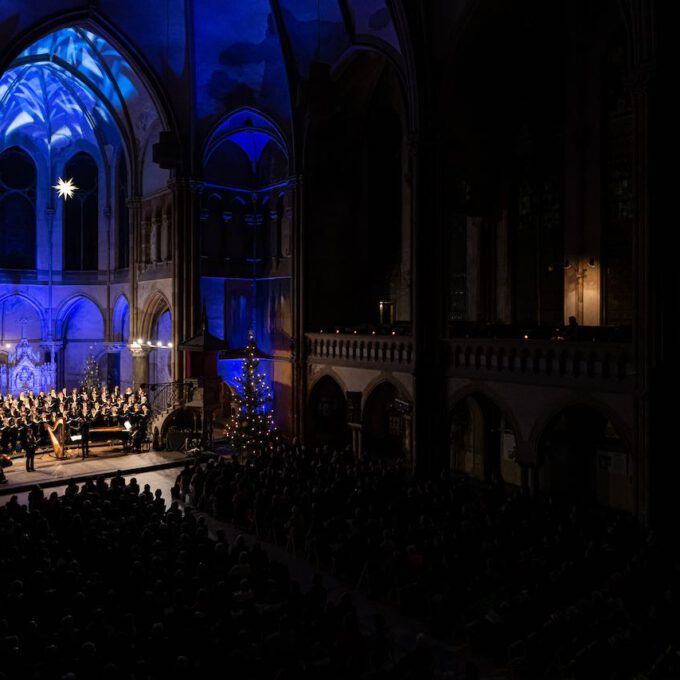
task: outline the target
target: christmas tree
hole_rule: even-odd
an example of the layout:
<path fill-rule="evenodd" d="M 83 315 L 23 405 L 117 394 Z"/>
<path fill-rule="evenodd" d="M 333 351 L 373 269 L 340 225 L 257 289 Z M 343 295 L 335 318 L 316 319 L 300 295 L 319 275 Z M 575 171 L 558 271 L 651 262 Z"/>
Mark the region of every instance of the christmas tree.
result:
<path fill-rule="evenodd" d="M 100 390 L 102 385 L 103 380 L 99 366 L 93 354 L 89 353 L 86 359 L 86 364 L 80 386 L 81 391 L 87 391 L 89 394 L 93 389 Z"/>
<path fill-rule="evenodd" d="M 225 429 L 225 437 L 240 454 L 247 456 L 261 452 L 266 449 L 273 450 L 279 440 L 279 435 L 273 419 L 273 411 L 269 406 L 272 401 L 272 395 L 265 374 L 258 371 L 259 360 L 257 356 L 257 348 L 251 330 L 241 369 L 241 375 L 236 378 L 237 403 L 238 409 L 228 420 Z"/>

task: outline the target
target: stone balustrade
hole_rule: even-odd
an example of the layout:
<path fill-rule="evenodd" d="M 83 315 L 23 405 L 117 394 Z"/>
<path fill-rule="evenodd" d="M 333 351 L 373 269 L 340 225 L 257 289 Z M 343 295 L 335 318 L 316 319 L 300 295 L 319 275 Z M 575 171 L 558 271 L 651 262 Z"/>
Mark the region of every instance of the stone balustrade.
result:
<path fill-rule="evenodd" d="M 505 340 L 470 338 L 452 338 L 447 341 L 449 346 L 449 375 L 484 379 L 523 382 L 597 384 L 606 384 L 606 389 L 631 389 L 633 376 L 632 345 L 623 343 L 595 342 L 575 342 L 551 340 Z"/>
<path fill-rule="evenodd" d="M 305 335 L 308 361 L 314 363 L 405 371 L 413 371 L 415 361 L 412 338 L 407 336 L 388 336 L 330 333 L 309 333 Z"/>

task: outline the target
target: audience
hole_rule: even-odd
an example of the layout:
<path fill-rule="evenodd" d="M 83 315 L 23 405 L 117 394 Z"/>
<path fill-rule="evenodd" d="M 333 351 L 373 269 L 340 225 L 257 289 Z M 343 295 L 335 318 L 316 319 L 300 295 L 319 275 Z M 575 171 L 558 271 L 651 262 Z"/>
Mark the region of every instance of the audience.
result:
<path fill-rule="evenodd" d="M 145 678 L 209 676 L 215 667 L 236 678 L 472 679 L 480 675 L 473 664 L 439 670 L 433 646 L 423 637 L 407 655 L 398 654 L 383 616 L 363 623 L 348 595 L 333 603 L 318 575 L 307 592 L 257 543 L 249 548 L 241 537 L 230 546 L 221 530 L 211 539 L 205 519 L 179 504 L 180 500 L 288 550 L 413 617 L 429 622 L 433 634 L 486 664 L 509 667 L 513 678 L 678 678 L 680 632 L 675 625 L 679 564 L 632 517 L 609 511 L 561 505 L 546 498 L 533 498 L 444 473 L 429 479 L 415 479 L 396 465 L 376 460 L 357 461 L 350 453 L 280 446 L 280 450 L 243 463 L 226 459 L 188 464 L 178 475 L 169 509 L 161 493 L 122 476 L 69 485 L 62 497 L 33 488 L 26 508 L 13 499 L 0 510 L 0 576 L 5 584 L 0 597 L 0 678 Z"/>
<path fill-rule="evenodd" d="M 457 643 L 466 643 L 471 654 L 511 666 L 515 677 L 592 677 L 593 667 L 605 669 L 599 677 L 628 678 L 651 667 L 660 655 L 677 663 L 675 650 L 680 638 L 671 621 L 677 590 L 678 566 L 629 515 L 599 509 L 565 506 L 544 498 L 532 498 L 497 487 L 487 487 L 444 472 L 437 478 L 417 480 L 393 464 L 372 460 L 358 461 L 349 453 L 281 447 L 279 451 L 242 464 L 224 461 L 188 466 L 178 476 L 175 494 L 216 517 L 284 547 L 410 615 L 430 622 L 433 633 Z"/>
<path fill-rule="evenodd" d="M 216 670 L 228 677 L 247 679 L 432 678 L 431 661 L 420 647 L 396 661 L 389 631 L 379 616 L 363 631 L 351 599 L 345 595 L 336 603 L 329 598 L 319 577 L 306 592 L 291 578 L 285 566 L 270 559 L 258 544 L 249 549 L 242 538 L 229 546 L 222 531 L 211 539 L 204 519 L 173 502 L 167 511 L 161 494 L 117 475 L 108 483 L 102 478 L 79 485 L 71 481 L 64 496 L 46 495 L 37 487 L 31 492 L 27 508 L 14 497 L 0 509 L 0 576 L 4 585 L 0 595 L 0 678 L 80 679 L 87 678 L 169 678 L 214 677 Z"/>

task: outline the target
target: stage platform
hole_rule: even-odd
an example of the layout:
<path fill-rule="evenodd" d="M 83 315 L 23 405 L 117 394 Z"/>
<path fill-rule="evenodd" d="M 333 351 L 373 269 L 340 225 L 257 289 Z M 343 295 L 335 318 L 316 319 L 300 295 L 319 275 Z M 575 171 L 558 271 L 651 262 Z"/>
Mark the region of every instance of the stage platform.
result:
<path fill-rule="evenodd" d="M 66 480 L 75 478 L 78 483 L 101 475 L 110 476 L 120 469 L 127 477 L 143 472 L 183 466 L 191 458 L 180 452 L 171 451 L 135 453 L 124 453 L 118 448 L 97 447 L 86 460 L 74 456 L 67 459 L 56 459 L 47 453 L 42 454 L 38 453 L 35 458 L 35 472 L 26 472 L 25 467 L 25 458 L 21 456 L 13 458 L 13 465 L 4 469 L 7 480 L 7 484 L 0 484 L 0 492 L 2 496 L 16 494 L 26 491 L 36 484 L 40 485 L 43 489 L 64 486 Z"/>

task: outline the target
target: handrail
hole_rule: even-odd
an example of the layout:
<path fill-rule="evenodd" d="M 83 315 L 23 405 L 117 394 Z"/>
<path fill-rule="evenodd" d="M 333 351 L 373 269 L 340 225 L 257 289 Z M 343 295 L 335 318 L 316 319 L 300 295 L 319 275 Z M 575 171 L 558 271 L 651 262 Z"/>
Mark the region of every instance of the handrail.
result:
<path fill-rule="evenodd" d="M 192 401 L 193 394 L 197 386 L 196 381 L 190 380 L 184 380 L 165 383 L 157 383 L 147 385 L 147 397 L 152 412 L 161 412 L 170 409 L 175 408 Z"/>

